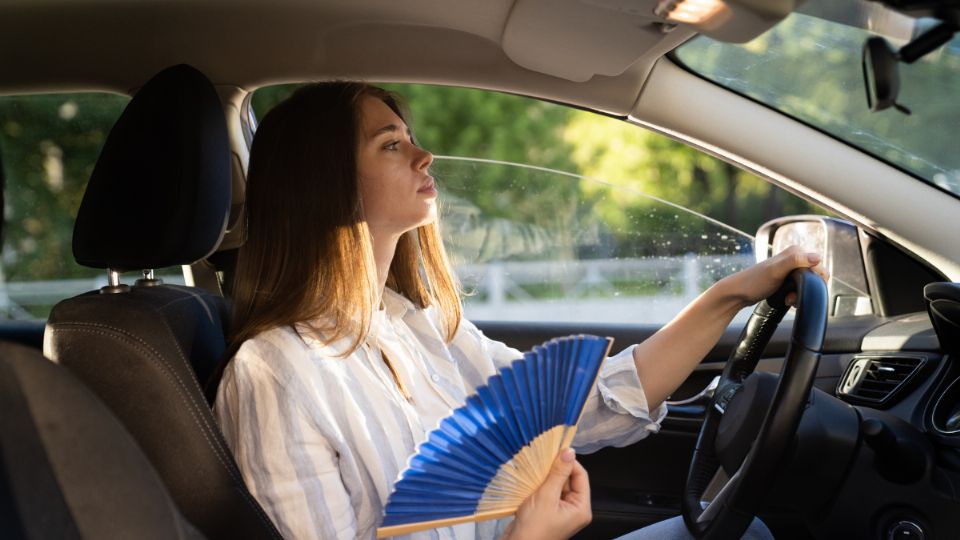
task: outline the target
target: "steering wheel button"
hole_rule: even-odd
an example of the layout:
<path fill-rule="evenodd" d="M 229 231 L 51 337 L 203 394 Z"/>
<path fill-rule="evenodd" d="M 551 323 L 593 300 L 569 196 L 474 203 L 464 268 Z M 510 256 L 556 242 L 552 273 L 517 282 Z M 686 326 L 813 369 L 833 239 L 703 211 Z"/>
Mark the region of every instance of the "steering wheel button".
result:
<path fill-rule="evenodd" d="M 896 523 L 890 528 L 887 539 L 892 540 L 923 540 L 926 538 L 922 528 L 917 523 L 910 521 L 904 520 Z"/>
<path fill-rule="evenodd" d="M 739 384 L 729 384 L 720 391 L 714 406 L 715 409 L 723 415 L 728 405 L 734 396 L 740 389 L 743 386 Z"/>

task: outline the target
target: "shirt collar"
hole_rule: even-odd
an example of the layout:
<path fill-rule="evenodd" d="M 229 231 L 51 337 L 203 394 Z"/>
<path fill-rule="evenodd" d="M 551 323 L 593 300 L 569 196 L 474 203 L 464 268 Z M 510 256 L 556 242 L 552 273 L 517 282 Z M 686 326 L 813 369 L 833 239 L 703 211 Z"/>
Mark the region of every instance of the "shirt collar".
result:
<path fill-rule="evenodd" d="M 382 299 L 387 316 L 393 317 L 403 317 L 410 311 L 414 311 L 416 307 L 411 300 L 393 290 L 385 286 Z"/>
<path fill-rule="evenodd" d="M 350 348 L 353 342 L 349 336 L 342 337 L 330 343 L 325 343 L 323 338 L 317 334 L 309 324 L 300 322 L 292 325 L 292 329 L 300 338 L 305 343 L 309 346 L 319 349 L 324 356 L 336 357 L 344 355 Z"/>

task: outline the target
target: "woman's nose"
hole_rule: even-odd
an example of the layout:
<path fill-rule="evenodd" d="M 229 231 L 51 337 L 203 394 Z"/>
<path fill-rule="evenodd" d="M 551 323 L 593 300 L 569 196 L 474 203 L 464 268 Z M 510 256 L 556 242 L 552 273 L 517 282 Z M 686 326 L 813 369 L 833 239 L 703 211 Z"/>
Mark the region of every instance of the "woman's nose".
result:
<path fill-rule="evenodd" d="M 420 154 L 417 158 L 415 162 L 415 166 L 416 170 L 421 171 L 425 170 L 429 167 L 433 160 L 433 156 L 431 152 L 418 148 Z"/>

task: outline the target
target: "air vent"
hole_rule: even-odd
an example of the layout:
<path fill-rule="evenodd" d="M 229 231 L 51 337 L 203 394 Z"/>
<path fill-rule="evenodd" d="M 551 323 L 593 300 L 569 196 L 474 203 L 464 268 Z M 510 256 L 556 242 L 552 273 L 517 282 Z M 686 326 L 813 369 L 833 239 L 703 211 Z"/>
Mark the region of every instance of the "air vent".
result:
<path fill-rule="evenodd" d="M 838 395 L 847 401 L 878 406 L 890 406 L 914 382 L 918 379 L 917 375 L 926 362 L 926 357 L 919 355 L 899 355 L 857 356 L 851 362 L 838 387 Z"/>

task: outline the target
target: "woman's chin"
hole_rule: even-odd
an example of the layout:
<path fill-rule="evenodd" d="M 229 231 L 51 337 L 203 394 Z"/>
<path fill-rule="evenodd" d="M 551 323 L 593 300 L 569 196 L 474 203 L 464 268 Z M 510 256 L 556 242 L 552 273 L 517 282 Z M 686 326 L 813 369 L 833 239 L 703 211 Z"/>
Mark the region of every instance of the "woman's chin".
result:
<path fill-rule="evenodd" d="M 416 229 L 423 226 L 434 224 L 437 222 L 437 215 L 435 205 L 434 207 L 427 210 L 424 214 L 417 219 L 409 221 L 409 226 L 405 227 L 405 232 Z"/>
<path fill-rule="evenodd" d="M 438 211 L 436 202 L 436 198 L 432 198 L 427 201 L 427 206 L 425 216 L 425 223 L 423 224 L 435 223 L 437 220 Z"/>

